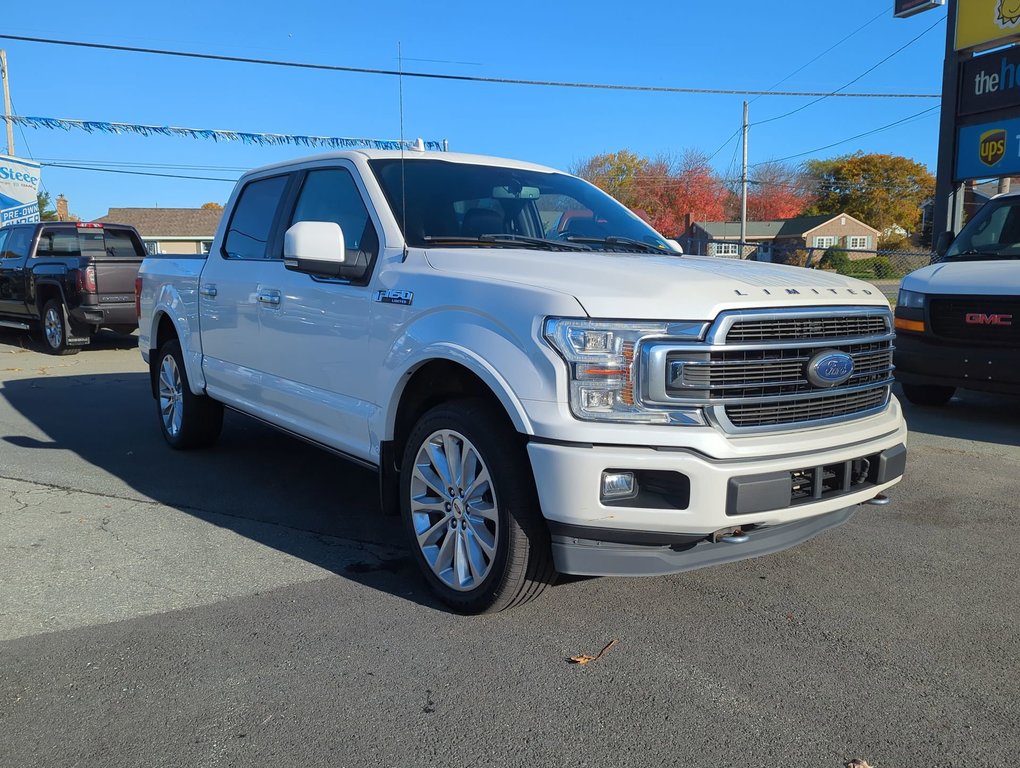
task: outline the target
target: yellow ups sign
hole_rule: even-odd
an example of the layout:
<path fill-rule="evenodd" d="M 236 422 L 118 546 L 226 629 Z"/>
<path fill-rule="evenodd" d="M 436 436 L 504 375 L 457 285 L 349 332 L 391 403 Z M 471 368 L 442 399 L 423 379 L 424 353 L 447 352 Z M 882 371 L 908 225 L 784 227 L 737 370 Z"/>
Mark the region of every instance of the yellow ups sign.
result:
<path fill-rule="evenodd" d="M 955 46 L 957 50 L 987 48 L 1002 44 L 1009 38 L 1020 36 L 1020 0 L 958 0 L 956 38 Z"/>

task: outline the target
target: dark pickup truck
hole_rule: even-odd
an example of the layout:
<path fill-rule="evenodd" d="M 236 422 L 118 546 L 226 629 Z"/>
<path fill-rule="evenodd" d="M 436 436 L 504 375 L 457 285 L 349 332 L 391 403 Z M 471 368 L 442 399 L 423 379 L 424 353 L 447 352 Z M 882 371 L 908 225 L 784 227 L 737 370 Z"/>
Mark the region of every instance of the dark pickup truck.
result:
<path fill-rule="evenodd" d="M 128 225 L 67 222 L 43 222 L 0 227 L 0 326 L 22 330 L 39 329 L 46 350 L 53 354 L 75 354 L 103 327 L 128 334 L 137 327 L 134 284 L 145 250 L 137 231 Z"/>

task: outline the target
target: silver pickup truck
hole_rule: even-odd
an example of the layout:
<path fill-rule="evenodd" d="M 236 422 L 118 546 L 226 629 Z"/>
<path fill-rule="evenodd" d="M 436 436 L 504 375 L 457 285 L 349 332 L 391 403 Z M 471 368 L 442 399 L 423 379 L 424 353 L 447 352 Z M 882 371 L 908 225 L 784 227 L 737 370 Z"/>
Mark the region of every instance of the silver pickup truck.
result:
<path fill-rule="evenodd" d="M 858 503 L 879 501 L 904 472 L 906 427 L 892 392 L 893 319 L 887 302 L 876 288 L 838 275 L 793 267 L 683 256 L 664 238 L 603 192 L 578 178 L 526 162 L 446 153 L 351 151 L 261 168 L 245 175 L 235 187 L 208 258 L 147 258 L 140 272 L 140 349 L 150 368 L 160 430 L 174 449 L 211 445 L 221 431 L 223 407 L 235 409 L 378 471 L 383 509 L 402 513 L 408 540 L 427 582 L 448 605 L 465 612 L 500 610 L 532 599 L 559 573 L 656 576 L 780 551 L 846 521 Z"/>

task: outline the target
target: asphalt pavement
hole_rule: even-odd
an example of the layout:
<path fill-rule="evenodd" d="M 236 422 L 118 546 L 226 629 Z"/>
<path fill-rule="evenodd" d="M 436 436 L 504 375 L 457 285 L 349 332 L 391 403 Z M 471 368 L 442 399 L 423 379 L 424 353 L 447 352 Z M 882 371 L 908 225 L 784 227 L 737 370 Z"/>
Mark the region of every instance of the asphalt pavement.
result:
<path fill-rule="evenodd" d="M 28 766 L 774 766 L 835 767 L 857 757 L 876 767 L 1013 766 L 1020 752 L 1018 557 L 1010 537 L 1020 501 L 1020 400 L 965 392 L 943 409 L 906 408 L 912 433 L 908 471 L 888 507 L 862 507 L 849 524 L 790 551 L 760 559 L 664 578 L 566 579 L 523 608 L 494 616 L 460 617 L 432 600 L 407 555 L 395 519 L 380 516 L 372 474 L 237 415 L 228 415 L 222 439 L 213 449 L 181 454 L 164 446 L 135 339 L 103 334 L 96 345 L 72 357 L 47 357 L 23 335 L 0 331 L 0 767 Z M 587 667 L 566 662 L 571 654 L 595 654 L 614 638 L 620 642 Z"/>

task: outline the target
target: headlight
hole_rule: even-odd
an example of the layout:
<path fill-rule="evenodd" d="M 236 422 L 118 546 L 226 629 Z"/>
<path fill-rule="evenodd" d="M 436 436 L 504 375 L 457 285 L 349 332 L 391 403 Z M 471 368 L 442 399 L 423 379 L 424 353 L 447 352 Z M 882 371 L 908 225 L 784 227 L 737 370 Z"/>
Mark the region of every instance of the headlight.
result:
<path fill-rule="evenodd" d="M 569 404 L 573 415 L 582 420 L 642 423 L 699 425 L 706 424 L 701 410 L 696 408 L 653 408 L 644 406 L 634 392 L 638 373 L 635 359 L 639 355 L 641 343 L 647 339 L 700 340 L 708 325 L 703 322 L 681 322 L 673 323 L 606 321 L 566 318 L 550 318 L 545 321 L 544 336 L 566 361 L 569 373 Z"/>
<path fill-rule="evenodd" d="M 926 295 L 922 293 L 901 289 L 899 289 L 897 304 L 898 307 L 924 309 Z"/>

